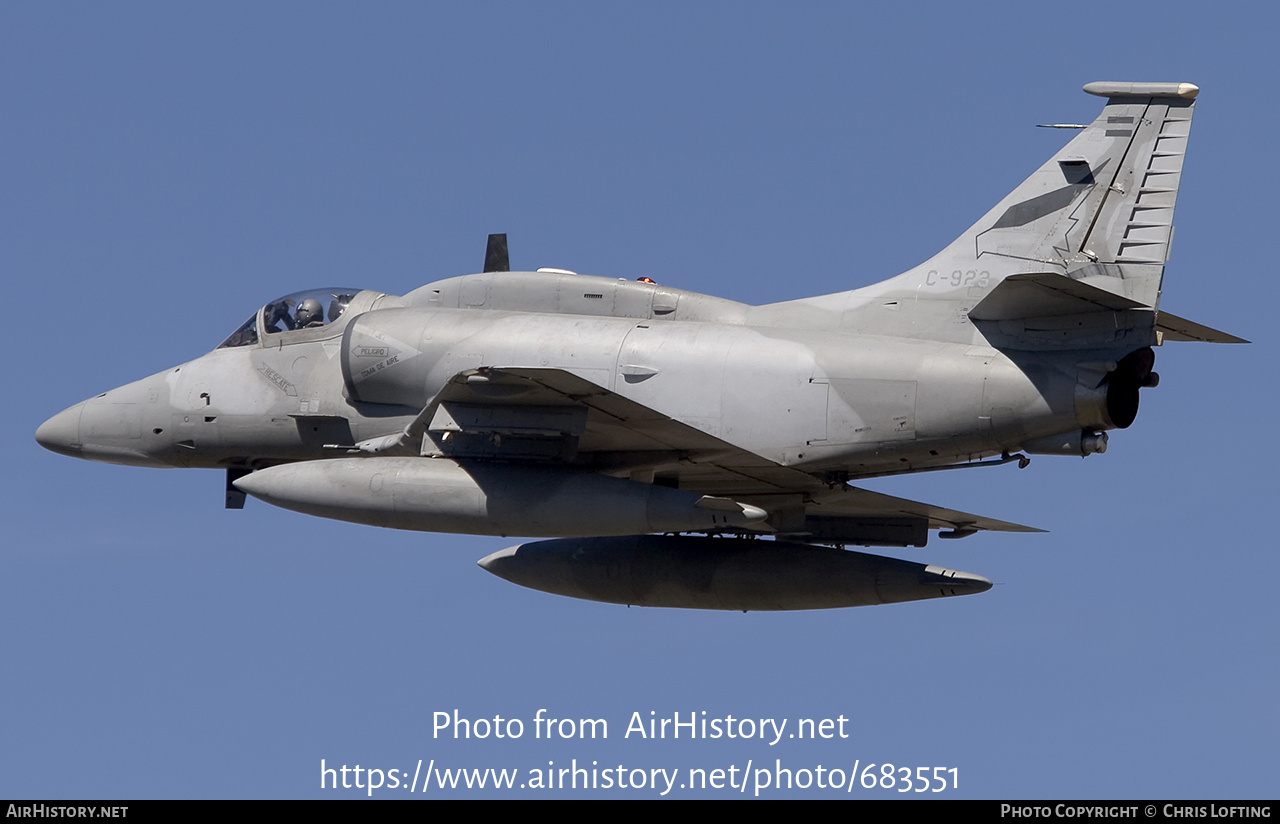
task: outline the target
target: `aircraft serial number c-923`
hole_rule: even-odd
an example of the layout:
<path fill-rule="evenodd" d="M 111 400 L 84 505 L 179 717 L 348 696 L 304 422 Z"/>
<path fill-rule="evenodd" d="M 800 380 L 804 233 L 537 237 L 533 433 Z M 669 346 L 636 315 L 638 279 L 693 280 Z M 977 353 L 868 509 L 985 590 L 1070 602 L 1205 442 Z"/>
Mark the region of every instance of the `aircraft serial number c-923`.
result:
<path fill-rule="evenodd" d="M 1106 451 L 1108 431 L 1134 423 L 1141 389 L 1157 385 L 1153 348 L 1167 341 L 1242 342 L 1238 339 L 1159 309 L 1177 192 L 1198 88 L 1190 83 L 1100 83 L 1084 89 L 1107 100 L 1098 118 L 962 235 L 929 261 L 881 283 L 840 293 L 756 307 L 641 281 L 582 276 L 562 270 L 509 272 L 505 235 L 491 235 L 483 272 L 430 283 L 401 297 L 343 286 L 300 292 L 266 304 L 210 354 L 93 398 L 51 417 L 37 432 L 38 443 L 60 454 L 124 465 L 223 468 L 228 508 L 242 507 L 246 496 L 312 515 L 398 529 L 548 538 L 497 552 L 479 562 L 487 571 L 524 586 L 578 598 L 635 605 L 738 610 L 782 610 L 869 605 L 982 592 L 992 585 L 983 576 L 848 550 L 844 546 L 924 546 L 932 529 L 952 539 L 986 531 L 1036 532 L 1029 527 L 862 490 L 850 482 L 879 476 L 1027 460 L 1027 454 L 1087 455 Z"/>

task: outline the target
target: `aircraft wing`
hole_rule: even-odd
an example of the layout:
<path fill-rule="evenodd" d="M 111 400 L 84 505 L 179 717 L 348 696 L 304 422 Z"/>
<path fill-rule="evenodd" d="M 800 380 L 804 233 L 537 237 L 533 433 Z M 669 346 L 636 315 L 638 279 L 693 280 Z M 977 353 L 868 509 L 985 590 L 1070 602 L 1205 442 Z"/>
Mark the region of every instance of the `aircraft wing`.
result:
<path fill-rule="evenodd" d="M 568 464 L 594 472 L 635 477 L 677 478 L 681 490 L 740 500 L 780 514 L 771 527 L 780 535 L 810 536 L 819 539 L 883 545 L 923 545 L 927 529 L 949 529 L 951 537 L 961 537 L 979 530 L 1037 532 L 1034 528 L 859 489 L 780 464 L 725 441 L 561 369 L 526 367 L 484 367 L 455 374 L 417 417 L 397 442 L 424 455 L 464 460 L 486 460 Z"/>
<path fill-rule="evenodd" d="M 812 517 L 888 517 L 917 518 L 927 520 L 929 529 L 947 529 L 967 534 L 978 530 L 1031 533 L 1041 533 L 1045 530 L 891 496 L 855 487 L 845 487 L 828 496 L 816 498 L 807 510 Z"/>
<path fill-rule="evenodd" d="M 450 457 L 513 460 L 569 460 L 599 471 L 644 471 L 675 467 L 681 487 L 700 492 L 703 485 L 712 485 L 725 496 L 775 493 L 826 486 L 809 473 L 779 465 L 561 369 L 503 368 L 471 369 L 454 376 L 418 418 L 423 423 L 424 453 Z"/>

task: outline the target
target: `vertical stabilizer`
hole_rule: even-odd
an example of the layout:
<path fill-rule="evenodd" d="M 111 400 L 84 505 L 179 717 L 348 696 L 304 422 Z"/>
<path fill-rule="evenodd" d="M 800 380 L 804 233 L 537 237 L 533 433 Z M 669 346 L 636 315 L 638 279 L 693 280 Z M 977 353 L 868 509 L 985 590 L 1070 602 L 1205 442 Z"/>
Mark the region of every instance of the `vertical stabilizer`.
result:
<path fill-rule="evenodd" d="M 919 297 L 974 297 L 974 287 L 985 292 L 1010 275 L 1026 273 L 1059 273 L 1152 307 L 1158 303 L 1163 266 L 1168 257 L 1174 209 L 1197 89 L 1186 83 L 1099 83 L 1085 85 L 1086 92 L 1108 98 L 1102 113 L 1044 165 L 938 255 L 887 284 L 919 290 Z"/>

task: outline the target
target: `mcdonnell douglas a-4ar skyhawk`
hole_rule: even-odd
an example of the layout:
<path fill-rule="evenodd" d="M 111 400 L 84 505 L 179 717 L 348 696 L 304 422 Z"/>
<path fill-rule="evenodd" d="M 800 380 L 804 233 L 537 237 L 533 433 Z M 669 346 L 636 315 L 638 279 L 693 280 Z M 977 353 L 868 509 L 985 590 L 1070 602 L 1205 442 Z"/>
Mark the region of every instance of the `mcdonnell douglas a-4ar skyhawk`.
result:
<path fill-rule="evenodd" d="M 981 576 L 842 549 L 846 546 L 924 546 L 931 529 L 953 539 L 984 530 L 1036 532 L 1028 527 L 866 491 L 849 483 L 886 475 L 1030 460 L 1028 454 L 1087 455 L 1106 451 L 1107 431 L 1134 423 L 1141 388 L 1157 385 L 1153 347 L 1165 341 L 1241 341 L 1160 309 L 1162 279 L 1197 87 L 1191 84 L 1100 82 L 1084 90 L 1108 99 L 1100 117 L 1030 177 L 937 256 L 895 278 L 857 290 L 755 307 L 655 284 L 579 275 L 561 270 L 509 272 L 505 235 L 492 235 L 483 272 L 431 283 L 401 297 L 351 287 L 294 293 L 261 307 L 211 354 L 75 405 L 42 424 L 35 437 L 52 451 L 86 459 L 145 466 L 222 468 L 227 472 L 226 506 L 242 507 L 245 493 L 280 507 L 329 518 L 410 530 L 556 538 L 507 549 L 481 560 L 483 568 L 518 584 L 574 597 L 636 605 L 745 610 L 777 610 L 866 605 L 981 592 L 992 585 Z"/>

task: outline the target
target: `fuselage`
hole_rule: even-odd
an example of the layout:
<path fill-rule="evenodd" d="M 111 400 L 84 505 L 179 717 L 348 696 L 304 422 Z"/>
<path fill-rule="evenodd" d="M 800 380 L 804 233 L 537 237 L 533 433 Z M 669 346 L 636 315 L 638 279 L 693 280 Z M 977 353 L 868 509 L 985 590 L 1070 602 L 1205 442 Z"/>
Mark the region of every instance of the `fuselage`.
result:
<path fill-rule="evenodd" d="M 92 460 L 150 466 L 251 468 L 336 455 L 338 449 L 401 431 L 454 374 L 479 367 L 544 367 L 564 370 L 663 414 L 784 466 L 864 477 L 956 463 L 1016 449 L 1030 439 L 1107 424 L 1088 400 L 1082 404 L 1078 379 L 1043 359 L 1016 363 L 968 329 L 919 330 L 914 336 L 876 334 L 874 319 L 783 305 L 756 307 L 645 283 L 559 273 L 477 274 L 431 284 L 402 297 L 361 290 L 327 323 L 311 328 L 267 328 L 274 301 L 250 319 L 251 332 L 198 359 L 84 401 L 49 420 L 36 437 L 53 450 Z M 882 300 L 878 312 L 902 316 Z"/>
<path fill-rule="evenodd" d="M 875 603 L 980 592 L 991 583 L 977 575 L 790 544 L 794 540 L 840 545 L 924 546 L 931 529 L 950 539 L 985 531 L 1034 532 L 1035 528 L 859 489 L 853 479 L 934 469 L 1028 461 L 1025 453 L 1085 456 L 1107 450 L 1107 431 L 1134 423 L 1141 388 L 1159 385 L 1153 348 L 1165 340 L 1241 340 L 1161 311 L 1160 301 L 1179 181 L 1197 90 L 1191 83 L 1103 83 L 1084 87 L 1108 101 L 1097 118 L 949 245 L 914 269 L 862 288 L 756 307 L 654 284 L 548 270 L 510 273 L 505 235 L 490 235 L 484 272 L 435 282 L 401 296 L 344 288 L 302 291 L 265 304 L 210 354 L 91 399 L 55 415 L 36 432 L 40 444 L 60 453 L 112 463 L 226 469 L 226 506 L 239 509 L 247 495 L 286 509 L 363 524 L 421 531 L 558 538 L 490 555 L 485 568 L 535 589 L 622 603 L 725 609 L 786 609 Z M 688 534 L 780 537 L 763 546 Z"/>

